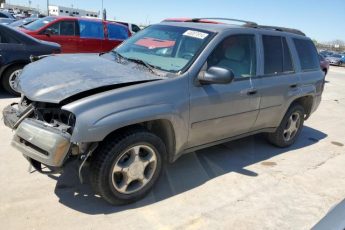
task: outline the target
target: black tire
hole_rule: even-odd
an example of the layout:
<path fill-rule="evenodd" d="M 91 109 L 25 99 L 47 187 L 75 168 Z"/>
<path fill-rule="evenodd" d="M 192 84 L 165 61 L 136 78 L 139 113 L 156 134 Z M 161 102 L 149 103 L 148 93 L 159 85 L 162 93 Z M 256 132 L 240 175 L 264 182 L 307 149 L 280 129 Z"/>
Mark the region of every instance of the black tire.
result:
<path fill-rule="evenodd" d="M 114 135 L 107 138 L 102 142 L 100 144 L 91 157 L 90 172 L 90 182 L 95 192 L 112 205 L 122 205 L 132 203 L 142 198 L 148 194 L 160 176 L 166 154 L 166 149 L 164 144 L 159 137 L 143 128 L 137 128 L 132 130 L 127 131 L 115 136 Z M 156 151 L 157 159 L 156 157 L 157 163 L 155 169 L 149 182 L 138 191 L 134 192 L 131 194 L 125 194 L 118 191 L 113 184 L 113 174 L 112 169 L 123 153 L 127 149 L 133 146 L 144 143 Z"/>
<path fill-rule="evenodd" d="M 276 131 L 276 132 L 268 134 L 268 141 L 274 145 L 278 147 L 284 148 L 290 146 L 295 142 L 299 135 L 303 127 L 305 112 L 304 107 L 299 104 L 292 104 L 286 113 L 279 126 Z M 294 136 L 289 140 L 287 141 L 284 137 L 284 131 L 287 125 L 288 125 L 289 119 L 294 113 L 298 113 L 300 117 L 300 121 L 298 129 Z"/>
<path fill-rule="evenodd" d="M 1 81 L 2 79 L 2 85 L 5 90 L 12 95 L 16 96 L 20 96 L 20 93 L 14 90 L 10 85 L 9 80 L 11 76 L 15 71 L 23 69 L 23 65 L 15 65 L 10 67 L 4 72 Z"/>

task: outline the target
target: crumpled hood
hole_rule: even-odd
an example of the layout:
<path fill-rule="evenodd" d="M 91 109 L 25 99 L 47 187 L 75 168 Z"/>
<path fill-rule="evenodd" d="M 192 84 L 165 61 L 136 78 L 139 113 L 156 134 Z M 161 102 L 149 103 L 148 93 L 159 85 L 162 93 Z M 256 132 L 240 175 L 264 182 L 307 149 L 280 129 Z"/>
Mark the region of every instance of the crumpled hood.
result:
<path fill-rule="evenodd" d="M 47 57 L 26 66 L 19 78 L 19 89 L 26 97 L 33 101 L 47 102 L 52 103 L 58 103 L 65 99 L 82 92 L 101 87 L 126 83 L 155 80 L 165 78 L 154 75 L 147 71 L 141 70 L 135 65 L 128 65 L 120 64 L 114 61 L 112 55 L 108 54 L 101 56 L 93 54 L 76 54 L 72 55 L 68 54 L 66 55 L 59 55 Z"/>

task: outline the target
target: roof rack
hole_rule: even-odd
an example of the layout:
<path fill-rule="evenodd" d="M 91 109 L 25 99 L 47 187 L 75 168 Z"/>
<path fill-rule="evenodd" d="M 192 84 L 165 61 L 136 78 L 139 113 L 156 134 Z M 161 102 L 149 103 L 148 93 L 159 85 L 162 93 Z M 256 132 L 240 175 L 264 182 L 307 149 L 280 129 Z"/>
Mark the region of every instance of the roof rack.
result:
<path fill-rule="evenodd" d="M 190 20 L 192 22 L 199 22 L 203 20 L 214 20 L 231 21 L 244 23 L 243 26 L 246 27 L 262 29 L 272 30 L 284 32 L 293 33 L 298 35 L 307 36 L 301 31 L 296 29 L 281 27 L 274 26 L 260 25 L 254 22 L 242 20 L 227 18 L 195 18 Z"/>
<path fill-rule="evenodd" d="M 194 22 L 198 22 L 202 20 L 216 20 L 231 21 L 244 23 L 244 26 L 258 26 L 258 24 L 254 22 L 242 20 L 237 19 L 225 18 L 194 18 L 190 20 L 190 21 Z"/>
<path fill-rule="evenodd" d="M 286 32 L 293 33 L 299 35 L 306 36 L 306 34 L 299 30 L 290 28 L 280 27 L 273 26 L 259 25 L 258 28 L 266 29 L 271 30 Z"/>

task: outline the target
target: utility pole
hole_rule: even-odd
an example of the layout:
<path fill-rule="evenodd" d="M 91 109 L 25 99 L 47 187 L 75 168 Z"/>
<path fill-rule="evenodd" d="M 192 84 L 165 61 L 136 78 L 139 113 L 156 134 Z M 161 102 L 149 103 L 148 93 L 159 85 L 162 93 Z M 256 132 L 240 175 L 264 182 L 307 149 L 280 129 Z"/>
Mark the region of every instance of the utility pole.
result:
<path fill-rule="evenodd" d="M 47 0 L 47 16 L 49 16 L 49 0 Z"/>
<path fill-rule="evenodd" d="M 104 6 L 103 8 L 104 4 L 103 6 L 103 0 L 102 1 L 102 10 L 101 11 L 103 15 Z"/>

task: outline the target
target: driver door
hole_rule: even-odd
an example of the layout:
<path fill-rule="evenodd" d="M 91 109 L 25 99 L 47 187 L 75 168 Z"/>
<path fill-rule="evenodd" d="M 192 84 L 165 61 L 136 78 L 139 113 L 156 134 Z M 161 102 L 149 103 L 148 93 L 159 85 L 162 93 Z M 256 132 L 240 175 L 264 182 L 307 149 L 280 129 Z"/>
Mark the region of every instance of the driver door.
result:
<path fill-rule="evenodd" d="M 190 85 L 190 130 L 188 147 L 194 147 L 205 144 L 218 141 L 249 132 L 257 117 L 259 110 L 260 97 L 251 82 L 251 77 L 256 76 L 256 56 L 257 58 L 256 40 L 254 35 L 232 35 L 223 40 L 208 58 L 203 71 L 207 71 L 208 68 L 215 66 L 230 69 L 233 71 L 235 77 L 232 83 L 226 84 Z"/>

